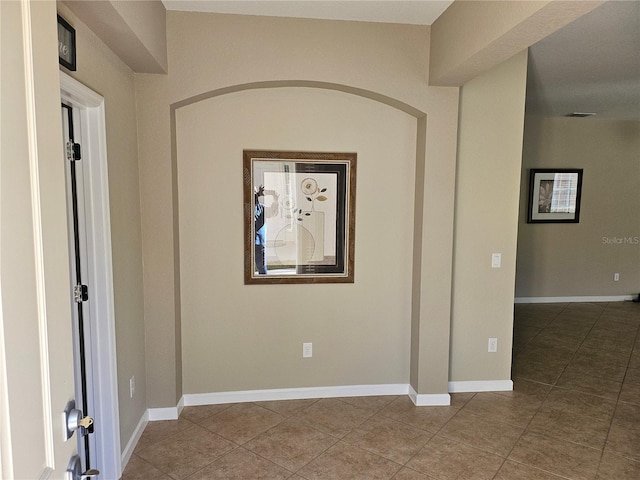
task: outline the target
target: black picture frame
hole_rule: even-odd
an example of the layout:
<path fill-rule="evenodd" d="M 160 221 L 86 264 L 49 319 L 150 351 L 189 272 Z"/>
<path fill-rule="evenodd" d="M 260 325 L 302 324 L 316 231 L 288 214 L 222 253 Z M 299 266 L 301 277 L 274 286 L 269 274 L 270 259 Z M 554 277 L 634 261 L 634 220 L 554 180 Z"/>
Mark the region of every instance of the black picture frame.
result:
<path fill-rule="evenodd" d="M 530 169 L 528 214 L 527 223 L 579 223 L 583 174 L 583 169 L 547 169 Z"/>
<path fill-rule="evenodd" d="M 244 180 L 245 284 L 342 283 L 354 283 L 354 262 L 356 153 L 297 152 L 244 150 L 243 155 Z"/>
<path fill-rule="evenodd" d="M 76 71 L 76 31 L 66 20 L 59 15 L 57 16 L 58 42 L 59 64 L 71 71 Z"/>

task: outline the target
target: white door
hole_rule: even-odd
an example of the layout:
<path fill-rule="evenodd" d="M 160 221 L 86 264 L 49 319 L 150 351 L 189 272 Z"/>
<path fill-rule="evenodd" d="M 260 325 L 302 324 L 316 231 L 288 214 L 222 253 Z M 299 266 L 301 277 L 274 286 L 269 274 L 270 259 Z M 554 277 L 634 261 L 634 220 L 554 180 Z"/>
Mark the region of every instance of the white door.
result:
<path fill-rule="evenodd" d="M 104 102 L 101 97 L 59 71 L 57 57 L 56 3 L 27 0 L 12 2 L 0 1 L 1 122 L 0 135 L 0 478 L 7 480 L 39 479 L 68 480 L 70 459 L 78 459 L 76 433 L 69 439 L 63 411 L 75 394 L 70 263 L 60 100 L 81 109 L 80 117 L 87 140 L 85 150 L 93 161 L 84 168 L 85 200 L 89 198 L 87 236 L 91 283 L 95 285 L 96 295 L 89 308 L 91 318 L 100 320 L 90 331 L 92 359 L 90 378 L 96 422 L 100 427 L 92 453 L 104 479 L 118 479 L 121 472 L 115 346 L 115 334 L 105 139 Z"/>
<path fill-rule="evenodd" d="M 69 281 L 64 168 L 60 158 L 62 150 L 56 37 L 56 2 L 23 1 L 17 2 L 0 2 L 1 68 L 0 213 L 0 476 L 4 479 L 64 479 L 70 458 L 76 453 L 76 439 L 66 440 L 63 412 L 67 403 L 74 395 L 71 316 L 68 287 Z"/>

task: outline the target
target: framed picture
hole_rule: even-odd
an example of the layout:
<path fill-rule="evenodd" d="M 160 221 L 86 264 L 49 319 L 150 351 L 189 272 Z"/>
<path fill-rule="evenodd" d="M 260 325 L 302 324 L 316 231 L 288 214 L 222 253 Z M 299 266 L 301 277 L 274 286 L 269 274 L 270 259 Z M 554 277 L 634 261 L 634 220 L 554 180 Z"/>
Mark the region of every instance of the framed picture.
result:
<path fill-rule="evenodd" d="M 354 249 L 356 153 L 323 153 L 245 150 L 243 154 L 244 182 L 244 223 L 245 241 L 244 250 L 245 284 L 304 283 L 354 283 Z"/>
<path fill-rule="evenodd" d="M 75 30 L 65 19 L 58 15 L 57 18 L 58 45 L 59 57 L 59 63 L 66 68 L 72 71 L 76 71 L 76 34 Z"/>
<path fill-rule="evenodd" d="M 528 216 L 528 223 L 579 223 L 581 193 L 583 169 L 530 169 L 530 182 Z"/>

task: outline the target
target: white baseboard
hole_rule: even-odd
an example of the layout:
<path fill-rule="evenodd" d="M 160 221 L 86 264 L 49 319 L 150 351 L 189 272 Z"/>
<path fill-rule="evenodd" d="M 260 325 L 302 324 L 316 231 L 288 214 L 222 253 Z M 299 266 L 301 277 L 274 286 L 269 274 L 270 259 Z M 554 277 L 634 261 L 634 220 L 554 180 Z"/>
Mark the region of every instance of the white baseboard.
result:
<path fill-rule="evenodd" d="M 148 408 L 148 417 L 149 421 L 177 420 L 185 405 L 185 397 L 183 396 L 178 403 L 176 407 L 156 408 Z"/>
<path fill-rule="evenodd" d="M 451 403 L 451 398 L 449 394 L 418 394 L 409 384 L 409 392 L 408 394 L 413 403 L 417 406 L 449 406 Z"/>
<path fill-rule="evenodd" d="M 179 418 L 180 415 L 185 406 L 184 399 L 185 401 L 184 396 L 182 396 L 178 403 L 177 408 L 177 417 Z"/>
<path fill-rule="evenodd" d="M 513 380 L 491 380 L 489 381 L 459 381 L 449 382 L 448 387 L 450 393 L 487 392 L 496 391 L 513 391 Z"/>
<path fill-rule="evenodd" d="M 135 429 L 129 441 L 126 446 L 121 455 L 121 467 L 123 472 L 133 453 L 135 448 L 141 437 L 143 433 L 145 428 L 149 421 L 149 414 L 147 409 L 143 415 Z"/>
<path fill-rule="evenodd" d="M 418 394 L 409 384 L 380 384 L 378 385 L 359 385 L 258 390 L 191 394 L 185 394 L 176 407 L 158 408 L 149 408 L 146 414 L 146 421 L 176 420 L 185 406 L 192 406 L 263 401 L 351 397 L 366 396 L 408 395 L 416 406 L 450 406 L 451 400 L 449 393 L 437 394 Z M 509 380 L 495 380 L 493 381 L 473 381 L 449 382 L 448 387 L 450 393 L 500 391 L 513 391 L 513 382 Z"/>
<path fill-rule="evenodd" d="M 634 295 L 625 295 L 621 296 L 583 296 L 561 297 L 516 297 L 513 302 L 517 304 L 542 303 L 574 303 L 607 302 L 614 302 L 629 301 L 634 299 Z"/>
<path fill-rule="evenodd" d="M 149 422 L 150 421 L 177 420 L 179 416 L 177 407 L 167 407 L 165 408 L 152 408 L 148 409 Z"/>
<path fill-rule="evenodd" d="M 409 386 L 405 384 L 382 384 L 380 385 L 365 385 L 297 388 L 242 391 L 189 394 L 183 396 L 184 405 L 189 406 L 247 402 L 302 399 L 331 398 L 365 396 L 407 395 Z"/>

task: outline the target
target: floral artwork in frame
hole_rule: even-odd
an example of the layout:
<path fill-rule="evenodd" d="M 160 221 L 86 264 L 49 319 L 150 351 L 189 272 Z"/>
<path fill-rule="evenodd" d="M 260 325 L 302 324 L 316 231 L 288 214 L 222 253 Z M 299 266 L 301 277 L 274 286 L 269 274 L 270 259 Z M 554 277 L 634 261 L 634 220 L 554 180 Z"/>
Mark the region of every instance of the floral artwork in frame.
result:
<path fill-rule="evenodd" d="M 528 210 L 528 223 L 579 223 L 583 169 L 530 169 L 529 205 Z"/>
<path fill-rule="evenodd" d="M 243 154 L 244 182 L 245 267 L 245 284 L 294 283 L 353 283 L 354 235 L 356 153 L 323 153 L 244 150 Z"/>

